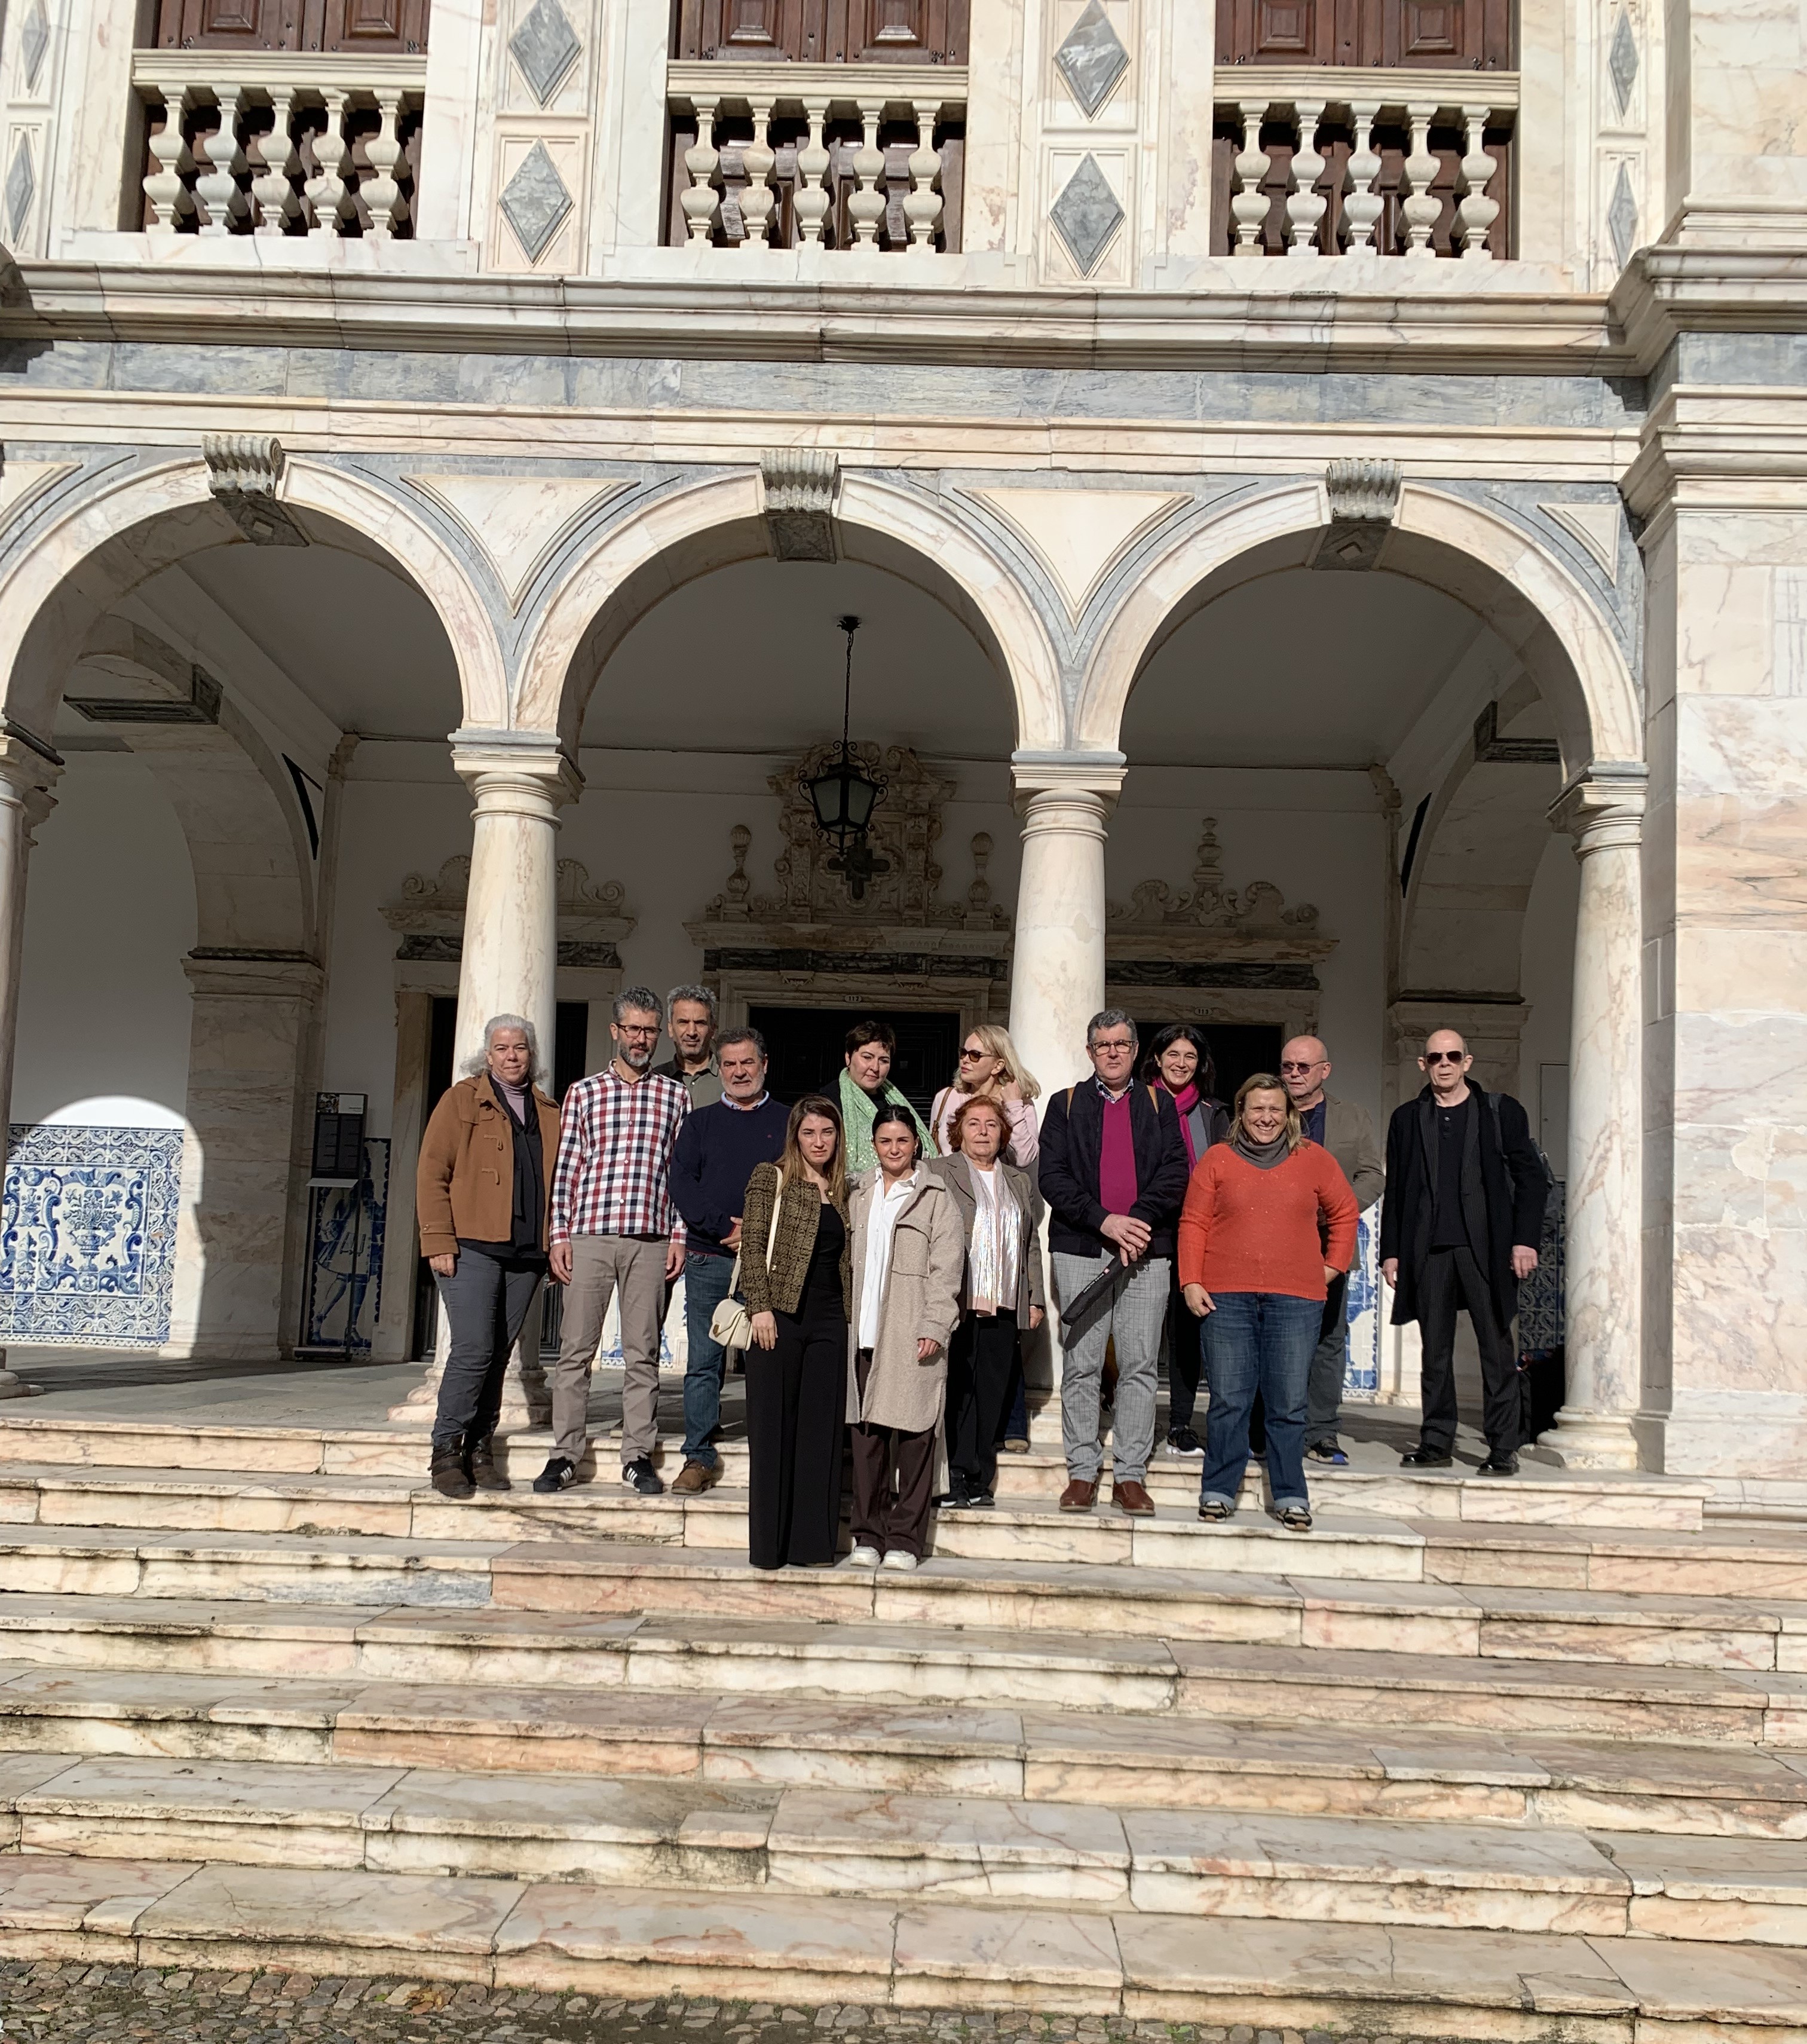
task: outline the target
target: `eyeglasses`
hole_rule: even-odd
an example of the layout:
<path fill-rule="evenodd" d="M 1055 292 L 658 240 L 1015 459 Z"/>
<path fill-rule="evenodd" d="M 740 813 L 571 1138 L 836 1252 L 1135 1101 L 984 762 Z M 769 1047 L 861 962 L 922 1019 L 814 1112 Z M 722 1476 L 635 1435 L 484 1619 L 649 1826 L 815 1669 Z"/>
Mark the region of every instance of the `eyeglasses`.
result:
<path fill-rule="evenodd" d="M 1424 1061 L 1427 1065 L 1446 1062 L 1458 1065 L 1468 1054 L 1465 1051 L 1427 1051 L 1424 1055 Z"/>
<path fill-rule="evenodd" d="M 1135 1039 L 1106 1038 L 1094 1040 L 1090 1047 L 1094 1052 L 1112 1051 L 1133 1051 L 1135 1047 Z"/>
<path fill-rule="evenodd" d="M 969 1047 L 963 1047 L 958 1053 L 959 1061 L 962 1062 L 979 1061 L 990 1054 L 981 1049 L 975 1049 Z"/>
<path fill-rule="evenodd" d="M 1283 1074 L 1302 1075 L 1318 1068 L 1322 1061 L 1305 1062 L 1293 1061 L 1283 1061 L 1278 1068 Z"/>
<path fill-rule="evenodd" d="M 616 1025 L 623 1036 L 657 1038 L 660 1033 L 659 1025 L 639 1025 L 630 1024 L 621 1024 Z"/>

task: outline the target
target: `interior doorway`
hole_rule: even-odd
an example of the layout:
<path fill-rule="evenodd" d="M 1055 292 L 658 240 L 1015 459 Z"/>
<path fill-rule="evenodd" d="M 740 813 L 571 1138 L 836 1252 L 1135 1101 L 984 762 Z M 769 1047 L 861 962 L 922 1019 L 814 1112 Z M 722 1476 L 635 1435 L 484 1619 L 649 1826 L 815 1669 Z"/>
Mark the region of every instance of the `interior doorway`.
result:
<path fill-rule="evenodd" d="M 790 1104 L 813 1090 L 834 1094 L 844 1065 L 846 1032 L 857 1022 L 868 1019 L 885 1023 L 896 1032 L 898 1046 L 890 1081 L 926 1120 L 935 1095 L 955 1076 L 961 1032 L 958 1012 L 758 1006 L 749 1009 L 749 1021 L 766 1039 L 769 1057 L 768 1084 L 774 1097 Z"/>

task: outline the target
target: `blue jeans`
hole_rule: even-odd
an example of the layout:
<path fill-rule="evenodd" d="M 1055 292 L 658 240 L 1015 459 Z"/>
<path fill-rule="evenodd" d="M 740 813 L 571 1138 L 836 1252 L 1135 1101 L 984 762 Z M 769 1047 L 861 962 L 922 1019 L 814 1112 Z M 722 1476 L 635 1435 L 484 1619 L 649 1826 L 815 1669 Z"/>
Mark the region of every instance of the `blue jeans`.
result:
<path fill-rule="evenodd" d="M 1202 1319 L 1200 1336 L 1203 1368 L 1210 1393 L 1200 1504 L 1219 1500 L 1235 1508 L 1248 1460 L 1250 1411 L 1258 1390 L 1265 1409 L 1268 1466 L 1273 1509 L 1309 1503 L 1302 1462 L 1309 1372 L 1325 1312 L 1322 1301 L 1277 1294 L 1219 1292 L 1212 1294 L 1215 1309 Z"/>
<path fill-rule="evenodd" d="M 726 1366 L 726 1351 L 711 1337 L 710 1324 L 715 1307 L 727 1296 L 733 1265 L 731 1257 L 692 1251 L 686 1254 L 685 1270 L 686 1327 L 688 1355 L 683 1393 L 685 1435 L 684 1460 L 713 1470 L 719 1460 L 710 1438 L 719 1425 L 721 1396 Z"/>

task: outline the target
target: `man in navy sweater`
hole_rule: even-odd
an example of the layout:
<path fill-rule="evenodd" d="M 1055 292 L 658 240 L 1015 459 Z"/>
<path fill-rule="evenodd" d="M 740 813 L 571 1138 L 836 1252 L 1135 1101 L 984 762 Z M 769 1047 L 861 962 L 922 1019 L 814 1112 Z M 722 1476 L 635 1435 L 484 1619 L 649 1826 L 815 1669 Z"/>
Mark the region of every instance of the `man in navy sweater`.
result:
<path fill-rule="evenodd" d="M 789 1111 L 766 1093 L 766 1046 L 758 1031 L 730 1028 L 717 1039 L 716 1050 L 723 1097 L 685 1116 L 669 1166 L 671 1194 L 689 1232 L 685 1271 L 688 1359 L 684 1391 L 685 1424 L 685 1465 L 672 1487 L 677 1493 L 700 1493 L 719 1480 L 722 1466 L 712 1439 L 718 1427 L 727 1354 L 709 1333 L 714 1308 L 727 1294 L 735 1258 L 741 1248 L 741 1212 L 746 1183 L 758 1163 L 779 1161 L 785 1140 Z M 749 1246 L 749 1253 L 764 1254 L 762 1243 Z"/>

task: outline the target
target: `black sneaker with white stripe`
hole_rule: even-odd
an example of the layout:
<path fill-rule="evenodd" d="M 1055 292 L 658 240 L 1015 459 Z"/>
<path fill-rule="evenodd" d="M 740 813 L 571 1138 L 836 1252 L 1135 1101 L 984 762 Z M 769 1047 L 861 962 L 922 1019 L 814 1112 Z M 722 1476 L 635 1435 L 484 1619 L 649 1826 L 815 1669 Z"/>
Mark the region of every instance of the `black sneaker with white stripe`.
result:
<path fill-rule="evenodd" d="M 662 1493 L 666 1486 L 655 1471 L 650 1458 L 642 1456 L 623 1466 L 623 1483 L 641 1496 L 653 1496 Z"/>

